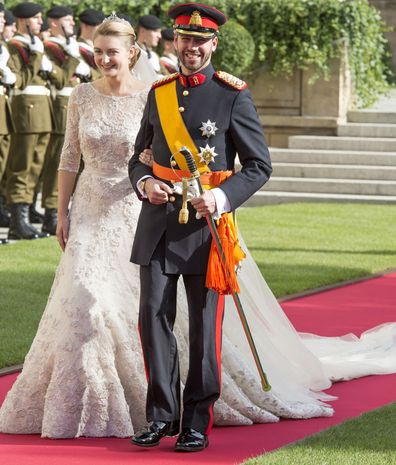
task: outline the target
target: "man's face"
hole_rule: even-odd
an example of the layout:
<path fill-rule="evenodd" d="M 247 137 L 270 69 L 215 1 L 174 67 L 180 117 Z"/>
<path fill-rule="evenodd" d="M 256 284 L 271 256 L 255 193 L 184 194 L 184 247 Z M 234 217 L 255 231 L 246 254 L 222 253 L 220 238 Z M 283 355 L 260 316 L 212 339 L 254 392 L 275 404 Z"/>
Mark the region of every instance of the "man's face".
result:
<path fill-rule="evenodd" d="M 156 29 L 154 30 L 146 30 L 145 35 L 145 40 L 146 44 L 149 48 L 153 48 L 157 47 L 159 42 L 161 38 L 161 29 Z"/>
<path fill-rule="evenodd" d="M 3 33 L 4 29 L 5 23 L 4 11 L 1 11 L 0 14 L 0 34 Z"/>
<path fill-rule="evenodd" d="M 75 23 L 72 15 L 68 15 L 57 19 L 52 19 L 50 25 L 51 26 L 51 30 L 54 34 L 55 35 L 63 35 L 72 36 L 74 33 L 74 27 Z"/>
<path fill-rule="evenodd" d="M 39 13 L 34 16 L 30 18 L 26 19 L 25 25 L 29 27 L 32 34 L 37 35 L 40 33 L 41 27 L 43 22 L 42 19 L 42 15 L 43 14 Z"/>
<path fill-rule="evenodd" d="M 211 38 L 206 38 L 180 34 L 176 34 L 174 41 L 175 50 L 180 61 L 184 72 L 193 73 L 197 72 L 206 67 L 210 62 L 212 53 L 216 50 L 218 41 L 217 37 Z"/>
<path fill-rule="evenodd" d="M 16 23 L 11 23 L 13 24 L 4 26 L 3 36 L 6 41 L 10 40 L 15 34 L 17 29 L 16 27 Z"/>

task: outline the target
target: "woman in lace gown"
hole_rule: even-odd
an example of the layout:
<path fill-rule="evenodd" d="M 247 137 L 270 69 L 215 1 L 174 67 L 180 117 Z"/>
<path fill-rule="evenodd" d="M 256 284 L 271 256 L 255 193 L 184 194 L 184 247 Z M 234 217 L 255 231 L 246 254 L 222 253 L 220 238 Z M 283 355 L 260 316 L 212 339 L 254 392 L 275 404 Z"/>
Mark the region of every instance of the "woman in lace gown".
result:
<path fill-rule="evenodd" d="M 40 434 L 44 437 L 59 438 L 86 436 L 96 437 L 107 436 L 128 437 L 145 424 L 146 380 L 137 327 L 139 300 L 139 269 L 128 261 L 141 204 L 128 181 L 127 164 L 132 154 L 148 90 L 131 76 L 128 69 L 135 62 L 134 33 L 128 24 L 113 20 L 98 29 L 95 41 L 95 58 L 104 75 L 102 80 L 77 86 L 70 98 L 66 135 L 59 170 L 59 215 L 58 238 L 64 250 L 38 331 L 25 361 L 23 369 L 0 409 L 0 432 L 20 434 Z M 215 406 L 215 420 L 217 424 L 240 425 L 278 421 L 280 417 L 303 418 L 332 415 L 332 408 L 323 402 L 331 399 L 320 391 L 330 386 L 332 374 L 320 360 L 307 349 L 279 306 L 249 254 L 240 277 L 241 297 L 250 316 L 256 339 L 272 388 L 270 392 L 263 391 L 232 303 L 227 301 L 223 338 L 222 394 Z M 188 316 L 184 293 L 180 292 L 177 324 L 175 331 L 178 339 L 182 379 L 188 365 Z M 83 153 L 85 168 L 78 180 L 68 218 L 66 212 L 80 162 Z M 258 309 L 256 302 L 260 302 L 262 309 Z"/>

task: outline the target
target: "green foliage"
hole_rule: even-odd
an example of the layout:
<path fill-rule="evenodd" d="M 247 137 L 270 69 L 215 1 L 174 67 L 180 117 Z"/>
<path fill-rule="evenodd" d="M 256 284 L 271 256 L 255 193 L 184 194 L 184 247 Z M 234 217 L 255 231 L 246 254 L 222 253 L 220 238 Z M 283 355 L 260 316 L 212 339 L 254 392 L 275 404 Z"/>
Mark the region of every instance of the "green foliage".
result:
<path fill-rule="evenodd" d="M 222 70 L 238 76 L 242 75 L 245 71 L 251 67 L 254 57 L 255 48 L 253 39 L 248 30 L 234 20 L 230 20 L 221 28 L 219 44 L 217 49 L 213 56 L 212 61 L 216 69 L 220 69 Z"/>
<path fill-rule="evenodd" d="M 295 68 L 304 69 L 313 64 L 317 71 L 317 76 L 327 76 L 332 60 L 339 57 L 345 44 L 347 44 L 350 65 L 359 106 L 365 106 L 373 102 L 378 94 L 386 90 L 389 71 L 385 64 L 386 46 L 387 42 L 383 34 L 386 29 L 378 11 L 365 0 L 235 0 L 239 8 L 235 9 L 236 18 L 249 29 L 256 42 L 257 64 L 265 64 L 276 74 L 291 74 Z"/>

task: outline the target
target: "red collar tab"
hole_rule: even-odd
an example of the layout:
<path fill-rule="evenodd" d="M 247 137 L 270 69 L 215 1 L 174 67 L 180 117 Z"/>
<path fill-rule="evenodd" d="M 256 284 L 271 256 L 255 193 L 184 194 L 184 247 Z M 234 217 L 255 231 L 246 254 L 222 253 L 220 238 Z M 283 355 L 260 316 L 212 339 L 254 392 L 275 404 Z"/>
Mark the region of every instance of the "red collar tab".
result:
<path fill-rule="evenodd" d="M 205 82 L 206 78 L 206 75 L 199 73 L 189 76 L 185 76 L 180 74 L 179 79 L 180 84 L 184 87 L 195 87 L 201 85 Z"/>

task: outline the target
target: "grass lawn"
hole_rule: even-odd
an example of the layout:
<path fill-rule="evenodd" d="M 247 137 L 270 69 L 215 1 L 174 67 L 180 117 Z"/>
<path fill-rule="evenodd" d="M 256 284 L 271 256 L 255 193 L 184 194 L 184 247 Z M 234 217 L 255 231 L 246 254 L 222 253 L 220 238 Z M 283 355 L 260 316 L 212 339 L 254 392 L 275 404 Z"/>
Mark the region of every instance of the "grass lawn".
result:
<path fill-rule="evenodd" d="M 259 457 L 246 461 L 243 465 L 396 465 L 396 427 L 395 423 L 396 411 L 396 403 L 377 410 L 373 411 L 317 434 L 297 443 Z"/>
<path fill-rule="evenodd" d="M 396 267 L 395 235 L 396 231 L 396 206 L 341 204 L 286 204 L 259 208 L 241 209 L 239 213 L 239 226 L 250 249 L 268 283 L 277 297 L 345 280 Z M 33 241 L 24 241 L 0 248 L 0 367 L 21 364 L 33 338 L 47 299 L 60 253 L 56 240 L 52 238 Z"/>

